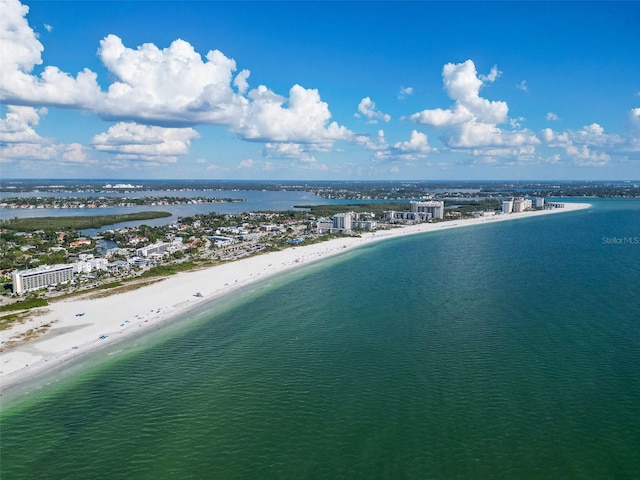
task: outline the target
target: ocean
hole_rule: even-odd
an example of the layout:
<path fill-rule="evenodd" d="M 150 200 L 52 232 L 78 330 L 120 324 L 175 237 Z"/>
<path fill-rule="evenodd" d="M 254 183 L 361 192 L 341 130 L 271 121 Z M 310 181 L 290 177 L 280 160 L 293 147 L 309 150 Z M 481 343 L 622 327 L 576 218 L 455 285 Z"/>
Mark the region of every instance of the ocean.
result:
<path fill-rule="evenodd" d="M 411 236 L 380 242 L 273 278 L 195 313 L 143 340 L 104 353 L 52 385 L 2 407 L 0 438 L 0 477 L 4 479 L 339 479 L 417 479 L 640 478 L 640 200 L 590 199 L 592 209 Z"/>

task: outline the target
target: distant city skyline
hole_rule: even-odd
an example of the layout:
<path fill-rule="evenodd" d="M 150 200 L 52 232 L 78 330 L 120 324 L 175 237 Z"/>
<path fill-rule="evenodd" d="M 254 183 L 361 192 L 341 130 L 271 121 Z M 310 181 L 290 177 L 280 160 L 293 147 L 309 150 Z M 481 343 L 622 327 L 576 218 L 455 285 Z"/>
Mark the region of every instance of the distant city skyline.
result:
<path fill-rule="evenodd" d="M 37 1 L 0 0 L 0 172 L 2 178 L 377 180 L 553 180 L 638 180 L 640 173 L 640 2 L 243 2 Z"/>

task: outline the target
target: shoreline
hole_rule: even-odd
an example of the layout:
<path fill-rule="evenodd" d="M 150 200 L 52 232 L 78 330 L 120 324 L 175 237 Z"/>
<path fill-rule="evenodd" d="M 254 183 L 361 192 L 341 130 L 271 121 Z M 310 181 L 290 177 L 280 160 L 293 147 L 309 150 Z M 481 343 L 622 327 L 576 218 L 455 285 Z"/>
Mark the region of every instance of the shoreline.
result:
<path fill-rule="evenodd" d="M 526 212 L 482 218 L 420 224 L 366 233 L 359 237 L 344 237 L 310 245 L 302 245 L 251 257 L 199 270 L 179 273 L 135 290 L 92 299 L 82 297 L 59 301 L 35 310 L 28 320 L 1 332 L 2 343 L 33 329 L 51 323 L 49 330 L 34 339 L 20 341 L 0 353 L 0 398 L 24 385 L 53 373 L 73 360 L 79 359 L 122 341 L 148 333 L 160 325 L 176 320 L 199 307 L 204 307 L 243 288 L 279 274 L 379 241 L 411 235 L 579 210 L 591 207 L 589 203 L 564 203 L 565 208 Z"/>

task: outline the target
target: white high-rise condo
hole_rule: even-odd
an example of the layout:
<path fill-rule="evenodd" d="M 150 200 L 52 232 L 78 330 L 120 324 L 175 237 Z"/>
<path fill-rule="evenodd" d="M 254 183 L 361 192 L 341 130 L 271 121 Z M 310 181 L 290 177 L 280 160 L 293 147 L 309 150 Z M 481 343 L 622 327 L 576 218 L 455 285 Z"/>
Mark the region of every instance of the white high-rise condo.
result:
<path fill-rule="evenodd" d="M 417 213 L 430 213 L 432 219 L 444 219 L 444 201 L 421 201 L 423 202 L 411 201 L 410 204 L 410 211 Z"/>

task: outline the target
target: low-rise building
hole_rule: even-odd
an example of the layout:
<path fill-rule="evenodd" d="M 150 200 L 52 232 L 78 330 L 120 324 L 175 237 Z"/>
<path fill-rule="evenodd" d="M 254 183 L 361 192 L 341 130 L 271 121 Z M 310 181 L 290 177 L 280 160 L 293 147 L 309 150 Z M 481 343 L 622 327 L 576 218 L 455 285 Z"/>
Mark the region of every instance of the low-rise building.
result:
<path fill-rule="evenodd" d="M 70 246 L 72 247 L 89 246 L 91 245 L 91 239 L 81 238 L 80 239 L 70 242 Z"/>
<path fill-rule="evenodd" d="M 329 233 L 333 227 L 333 222 L 331 219 L 325 218 L 321 218 L 316 221 L 316 227 L 317 231 L 321 234 L 325 233 Z"/>
<path fill-rule="evenodd" d="M 354 220 L 353 222 L 352 220 L 352 225 L 353 229 L 371 231 L 376 229 L 377 227 L 377 222 L 373 220 Z"/>
<path fill-rule="evenodd" d="M 13 292 L 17 294 L 21 294 L 26 292 L 33 291 L 63 283 L 72 282 L 74 278 L 74 268 L 72 264 L 59 264 L 55 265 L 44 265 L 36 268 L 20 271 L 17 270 L 12 273 Z"/>
<path fill-rule="evenodd" d="M 433 218 L 432 214 L 424 211 L 421 212 L 405 211 L 400 212 L 396 211 L 383 211 L 383 219 L 390 223 L 403 223 L 401 224 L 417 223 L 429 221 Z"/>
<path fill-rule="evenodd" d="M 216 245 L 227 245 L 235 242 L 235 241 L 232 237 L 218 236 L 214 236 L 210 237 L 211 242 L 212 242 Z"/>
<path fill-rule="evenodd" d="M 91 255 L 88 260 L 82 260 L 78 262 L 72 264 L 74 269 L 74 273 L 90 273 L 95 270 L 107 270 L 107 266 L 108 262 L 105 258 L 100 258 L 96 259 Z"/>
<path fill-rule="evenodd" d="M 166 253 L 184 249 L 184 245 L 181 237 L 176 237 L 173 241 L 169 242 L 160 242 L 147 246 L 136 249 L 135 255 L 142 257 L 161 256 Z"/>

